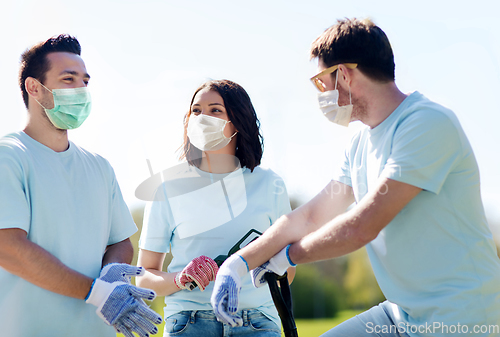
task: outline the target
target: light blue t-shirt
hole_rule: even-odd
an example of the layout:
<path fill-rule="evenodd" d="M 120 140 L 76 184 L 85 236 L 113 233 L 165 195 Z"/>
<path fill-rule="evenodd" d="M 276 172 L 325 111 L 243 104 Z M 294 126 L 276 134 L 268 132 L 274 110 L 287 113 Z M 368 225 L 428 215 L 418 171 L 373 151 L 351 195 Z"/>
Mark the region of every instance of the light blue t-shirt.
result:
<path fill-rule="evenodd" d="M 468 326 L 468 331 L 472 332 L 475 325 L 500 324 L 500 263 L 492 237 L 486 221 L 480 194 L 479 172 L 472 149 L 455 115 L 450 110 L 430 101 L 417 91 L 407 97 L 394 112 L 375 128 L 365 128 L 354 137 L 346 152 L 345 161 L 339 173 L 334 179 L 353 187 L 355 198 L 358 203 L 375 185 L 378 179 L 384 177 L 416 186 L 423 189 L 379 234 L 377 238 L 366 246 L 376 278 L 386 298 L 397 305 L 395 315 L 399 323 L 418 326 L 420 332 L 415 334 L 410 329 L 406 332 L 413 336 L 432 336 L 451 335 L 444 329 L 438 329 L 429 334 L 421 326 L 436 324 Z"/>
<path fill-rule="evenodd" d="M 214 259 L 220 255 L 225 255 L 251 228 L 263 232 L 267 229 L 281 216 L 291 211 L 288 195 L 282 179 L 271 170 L 256 167 L 252 172 L 244 167 L 229 174 L 210 174 L 187 164 L 163 183 L 157 194 L 158 198 L 146 206 L 144 221 L 139 248 L 161 253 L 172 252 L 173 259 L 168 267 L 168 272 L 179 272 L 193 259 L 201 255 L 205 255 Z M 192 291 L 182 290 L 165 297 L 165 318 L 184 310 L 213 310 L 209 300 L 213 289 L 213 282 L 202 292 L 197 288 Z M 239 309 L 257 309 L 265 314 L 280 326 L 278 315 L 271 298 L 268 287 L 254 288 L 249 274 L 242 279 L 242 288 L 239 299 Z"/>
<path fill-rule="evenodd" d="M 112 168 L 106 160 L 79 147 L 71 142 L 68 150 L 58 153 L 31 138 L 24 131 L 7 135 L 0 140 L 0 229 L 19 228 L 28 233 L 28 239 L 51 253 L 67 266 L 91 278 L 98 277 L 106 246 L 119 242 L 133 235 L 137 230 L 122 196 Z M 86 336 L 116 336 L 115 330 L 96 315 L 96 307 L 81 300 L 53 293 L 36 286 L 0 268 L 0 335 L 28 337 L 35 336 Z"/>

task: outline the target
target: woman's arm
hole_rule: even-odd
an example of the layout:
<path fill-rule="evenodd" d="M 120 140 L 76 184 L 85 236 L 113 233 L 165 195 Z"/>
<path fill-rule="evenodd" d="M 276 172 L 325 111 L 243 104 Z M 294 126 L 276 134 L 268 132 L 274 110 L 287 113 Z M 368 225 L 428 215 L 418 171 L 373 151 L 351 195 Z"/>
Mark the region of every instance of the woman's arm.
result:
<path fill-rule="evenodd" d="M 137 286 L 154 290 L 158 296 L 168 296 L 180 290 L 175 284 L 174 280 L 177 273 L 169 273 L 162 271 L 163 264 L 166 254 L 167 253 L 160 253 L 142 249 L 139 249 L 138 260 L 138 266 L 145 268 L 145 275 L 136 278 L 136 284 Z"/>

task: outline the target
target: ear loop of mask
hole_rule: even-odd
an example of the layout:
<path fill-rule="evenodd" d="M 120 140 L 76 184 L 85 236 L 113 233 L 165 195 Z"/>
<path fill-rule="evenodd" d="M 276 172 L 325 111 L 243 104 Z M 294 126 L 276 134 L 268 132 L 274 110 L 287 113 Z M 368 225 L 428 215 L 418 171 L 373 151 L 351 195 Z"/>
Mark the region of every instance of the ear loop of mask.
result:
<path fill-rule="evenodd" d="M 337 90 L 337 84 L 339 69 L 337 69 L 336 74 L 335 90 Z M 349 91 L 350 105 L 352 105 L 351 93 L 350 84 L 348 86 Z"/>
<path fill-rule="evenodd" d="M 235 131 L 235 133 L 229 137 L 225 137 L 223 134 L 224 138 L 224 139 L 221 140 L 217 143 L 212 146 L 214 147 L 218 145 L 223 141 L 226 139 L 228 139 L 232 140 L 232 139 L 237 133 L 237 131 Z M 226 124 L 225 124 L 223 129 L 221 130 L 224 130 L 226 125 L 229 123 L 231 123 L 231 121 L 226 121 Z"/>
<path fill-rule="evenodd" d="M 213 178 L 211 166 L 209 157 L 208 152 L 207 154 L 204 150 L 207 160 L 208 167 L 211 181 L 212 184 L 213 182 Z M 237 131 L 235 131 L 235 133 L 231 136 L 228 138 L 231 139 L 237 134 Z M 223 129 L 224 131 L 225 126 L 232 121 L 227 121 Z M 218 143 L 213 146 L 216 146 L 221 143 L 224 139 Z"/>
<path fill-rule="evenodd" d="M 229 139 L 231 139 L 232 141 L 232 139 L 237 133 L 237 131 L 235 131 L 234 134 L 229 137 Z M 233 122 L 229 121 L 225 124 L 228 125 L 226 124 L 231 123 Z"/>
<path fill-rule="evenodd" d="M 35 78 L 33 79 L 36 81 L 43 87 L 51 93 L 53 94 L 53 92 L 45 86 Z M 33 100 L 34 98 L 35 100 L 40 106 L 46 110 L 51 110 L 46 108 L 35 98 L 33 96 Z"/>
<path fill-rule="evenodd" d="M 226 137 L 223 135 L 225 138 L 221 140 L 216 144 L 215 143 L 214 147 L 220 144 L 220 143 L 226 139 L 228 139 L 232 140 L 232 139 L 237 133 L 237 131 L 235 131 L 235 133 L 229 137 Z M 225 126 L 229 123 L 231 123 L 231 121 L 226 121 L 226 122 L 223 129 L 222 129 L 223 131 L 221 132 L 224 132 Z"/>
<path fill-rule="evenodd" d="M 44 85 L 35 78 L 34 78 L 37 82 L 47 90 L 52 93 L 53 93 L 52 90 L 51 90 Z"/>

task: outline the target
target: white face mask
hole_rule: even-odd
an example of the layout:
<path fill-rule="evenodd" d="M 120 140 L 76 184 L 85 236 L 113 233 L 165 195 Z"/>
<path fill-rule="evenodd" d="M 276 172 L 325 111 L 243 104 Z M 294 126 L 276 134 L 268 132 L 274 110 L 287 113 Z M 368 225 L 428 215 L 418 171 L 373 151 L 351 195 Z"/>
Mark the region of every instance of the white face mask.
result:
<path fill-rule="evenodd" d="M 349 105 L 341 106 L 338 105 L 339 92 L 336 88 L 338 75 L 338 71 L 337 69 L 335 88 L 334 90 L 326 91 L 318 94 L 318 100 L 320 109 L 325 117 L 332 122 L 344 126 L 348 126 L 351 120 L 351 116 L 353 108 L 351 97 L 351 92 L 349 86 L 349 93 L 350 103 Z"/>
<path fill-rule="evenodd" d="M 228 138 L 224 136 L 224 129 L 226 124 L 231 122 L 222 119 L 201 114 L 197 115 L 199 116 L 191 115 L 188 123 L 187 132 L 191 145 L 192 144 L 197 148 L 203 151 L 215 151 L 221 149 L 227 145 L 236 134 L 236 132 L 230 137 Z"/>

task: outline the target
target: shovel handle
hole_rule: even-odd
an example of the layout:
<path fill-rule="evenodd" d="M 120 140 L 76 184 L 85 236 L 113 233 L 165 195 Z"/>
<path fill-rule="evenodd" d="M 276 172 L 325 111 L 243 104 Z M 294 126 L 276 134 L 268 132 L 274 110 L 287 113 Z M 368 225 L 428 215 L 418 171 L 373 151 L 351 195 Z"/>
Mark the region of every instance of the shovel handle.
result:
<path fill-rule="evenodd" d="M 268 272 L 264 276 L 269 286 L 272 298 L 282 322 L 285 337 L 298 337 L 298 334 L 293 315 L 291 293 L 286 272 L 283 276 L 276 275 L 278 274 Z M 280 286 L 278 289 L 278 283 L 279 282 Z"/>

